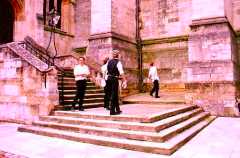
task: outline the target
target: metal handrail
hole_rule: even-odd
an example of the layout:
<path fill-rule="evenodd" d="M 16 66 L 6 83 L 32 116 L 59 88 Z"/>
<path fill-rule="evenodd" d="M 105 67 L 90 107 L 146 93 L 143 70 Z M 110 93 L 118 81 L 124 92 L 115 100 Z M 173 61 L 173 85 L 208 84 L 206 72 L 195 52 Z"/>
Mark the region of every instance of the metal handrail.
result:
<path fill-rule="evenodd" d="M 23 42 L 19 42 L 19 46 L 20 45 L 34 55 L 44 62 L 50 67 L 50 66 L 54 66 L 59 72 L 60 70 L 61 78 L 61 91 L 59 99 L 59 103 L 62 104 L 63 104 L 64 100 L 64 86 L 63 82 L 65 74 L 64 70 L 65 69 L 61 68 L 54 63 L 54 57 L 52 57 L 49 55 L 49 51 L 46 51 L 46 49 L 36 43 L 31 37 L 27 36 L 24 40 Z"/>

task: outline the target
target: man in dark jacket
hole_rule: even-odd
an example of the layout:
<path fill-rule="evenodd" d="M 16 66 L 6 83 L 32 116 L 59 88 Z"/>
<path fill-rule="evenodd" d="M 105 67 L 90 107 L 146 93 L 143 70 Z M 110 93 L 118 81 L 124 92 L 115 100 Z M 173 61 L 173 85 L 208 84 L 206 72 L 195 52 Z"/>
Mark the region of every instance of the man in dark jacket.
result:
<path fill-rule="evenodd" d="M 107 67 L 108 77 L 107 82 L 109 87 L 109 91 L 111 102 L 110 115 L 116 115 L 121 113 L 121 111 L 119 105 L 119 95 L 118 97 L 119 89 L 119 81 L 117 80 L 121 79 L 125 80 L 124 75 L 123 67 L 121 62 L 119 59 L 119 51 L 117 50 L 113 50 L 112 53 L 113 58 L 112 59 L 108 61 Z"/>

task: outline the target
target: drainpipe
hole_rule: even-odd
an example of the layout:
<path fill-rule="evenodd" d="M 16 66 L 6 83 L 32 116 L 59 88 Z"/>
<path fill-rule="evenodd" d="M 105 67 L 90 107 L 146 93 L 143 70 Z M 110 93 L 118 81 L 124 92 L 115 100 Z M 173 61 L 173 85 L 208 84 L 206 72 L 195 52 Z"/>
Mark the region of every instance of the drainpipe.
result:
<path fill-rule="evenodd" d="M 141 93 L 143 90 L 143 73 L 142 64 L 143 66 L 142 61 L 142 43 L 140 33 L 140 1 L 142 0 L 136 0 L 136 18 L 135 16 L 136 20 L 136 40 L 137 46 L 136 44 L 137 50 L 138 66 L 138 74 L 139 80 L 138 85 L 138 89 Z"/>

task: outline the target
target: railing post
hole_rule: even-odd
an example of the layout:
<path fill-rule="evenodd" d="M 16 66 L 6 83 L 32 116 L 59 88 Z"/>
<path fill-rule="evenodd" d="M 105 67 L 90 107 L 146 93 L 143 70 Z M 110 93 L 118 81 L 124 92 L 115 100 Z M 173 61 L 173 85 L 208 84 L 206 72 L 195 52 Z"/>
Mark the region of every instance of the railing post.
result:
<path fill-rule="evenodd" d="M 61 73 L 61 89 L 60 102 L 61 105 L 64 105 L 64 76 L 65 74 L 63 70 Z"/>

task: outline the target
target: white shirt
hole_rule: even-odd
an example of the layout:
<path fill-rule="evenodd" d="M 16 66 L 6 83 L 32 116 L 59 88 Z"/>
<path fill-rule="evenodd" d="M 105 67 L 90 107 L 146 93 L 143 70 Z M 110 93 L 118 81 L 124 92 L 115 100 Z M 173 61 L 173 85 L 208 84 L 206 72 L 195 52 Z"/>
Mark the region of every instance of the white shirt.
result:
<path fill-rule="evenodd" d="M 102 66 L 101 67 L 101 71 L 103 75 L 102 77 L 103 77 L 106 81 L 108 77 L 107 72 L 107 63 Z"/>
<path fill-rule="evenodd" d="M 151 66 L 149 70 L 149 76 L 148 74 L 149 78 L 153 81 L 156 80 L 160 80 L 159 79 L 157 71 L 157 67 L 155 66 Z"/>
<path fill-rule="evenodd" d="M 117 67 L 120 74 L 121 75 L 125 74 L 124 73 L 122 63 L 119 61 L 118 60 Z"/>
<path fill-rule="evenodd" d="M 87 77 L 85 76 L 79 76 L 82 75 L 89 75 L 90 73 L 88 66 L 86 65 L 80 66 L 82 65 L 77 65 L 74 67 L 74 71 L 75 81 L 87 79 Z"/>

